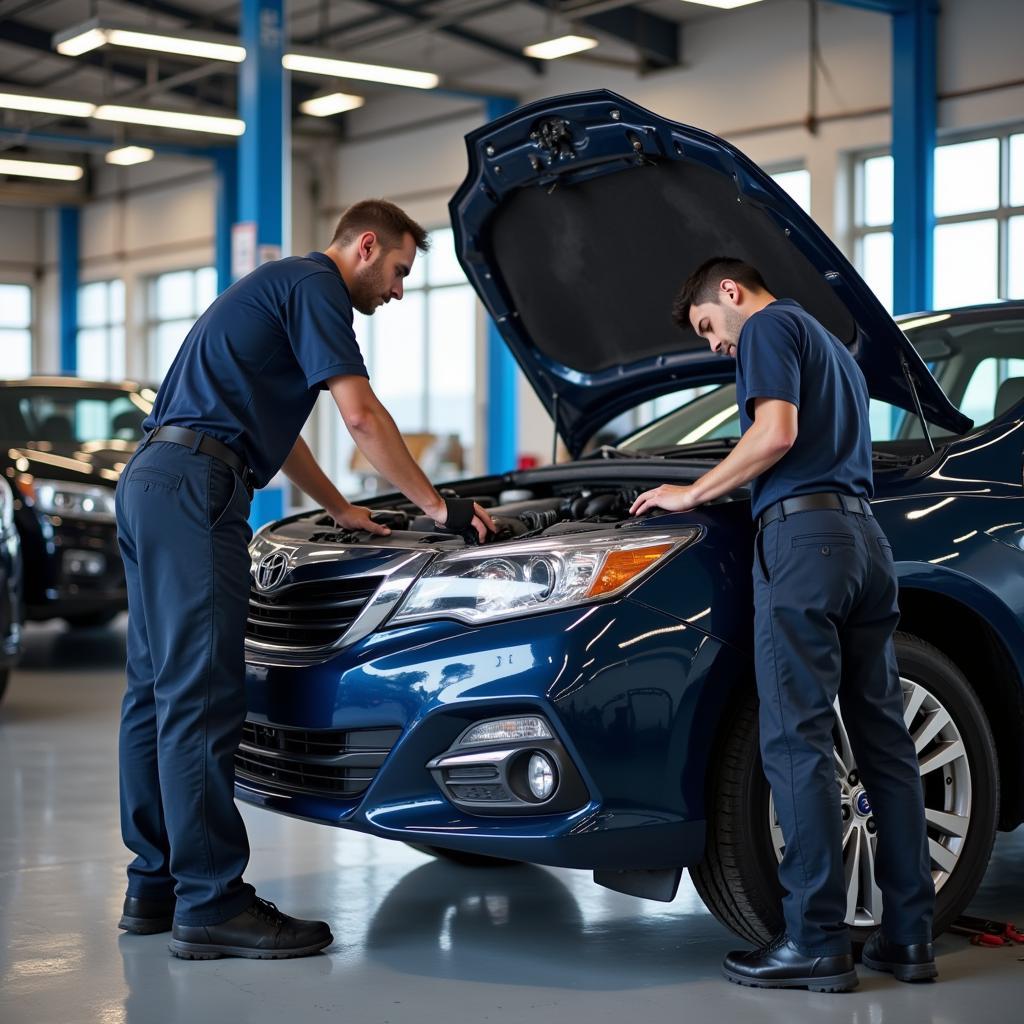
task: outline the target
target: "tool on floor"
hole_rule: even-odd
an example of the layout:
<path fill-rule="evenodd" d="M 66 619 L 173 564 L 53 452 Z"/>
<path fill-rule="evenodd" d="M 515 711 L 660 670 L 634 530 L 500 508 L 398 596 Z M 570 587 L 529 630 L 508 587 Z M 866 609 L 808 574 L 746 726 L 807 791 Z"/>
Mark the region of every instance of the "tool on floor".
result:
<path fill-rule="evenodd" d="M 971 945 L 998 947 L 1014 944 L 1024 944 L 1024 932 L 1019 931 L 1013 923 L 995 921 L 961 914 L 949 928 L 952 933 L 970 936 Z"/>

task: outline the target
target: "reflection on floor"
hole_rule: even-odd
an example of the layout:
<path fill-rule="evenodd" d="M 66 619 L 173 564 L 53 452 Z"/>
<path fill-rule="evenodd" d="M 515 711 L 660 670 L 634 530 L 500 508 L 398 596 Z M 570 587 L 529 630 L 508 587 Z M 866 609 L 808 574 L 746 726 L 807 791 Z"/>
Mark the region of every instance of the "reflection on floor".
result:
<path fill-rule="evenodd" d="M 952 935 L 939 940 L 941 983 L 911 987 L 862 969 L 860 990 L 845 996 L 791 992 L 765 993 L 728 985 L 718 977 L 719 962 L 736 941 L 707 914 L 688 883 L 671 906 L 631 899 L 596 887 L 586 873 L 531 867 L 469 869 L 431 860 L 403 846 L 245 809 L 253 853 L 248 879 L 286 912 L 329 919 L 337 940 L 324 956 L 276 963 L 228 960 L 192 964 L 168 956 L 165 936 L 128 936 L 116 931 L 126 858 L 118 832 L 115 749 L 124 643 L 122 623 L 111 630 L 70 634 L 53 625 L 31 629 L 24 664 L 15 674 L 0 716 L 0 1016 L 4 1024 L 135 1024 L 341 1020 L 358 1024 L 424 1024 L 428 1022 L 618 1022 L 632 1016 L 649 1024 L 712 1021 L 847 1021 L 856 1024 L 968 1021 L 982 1013 L 993 1020 L 1018 1011 L 1024 991 L 1024 948 L 979 949 Z M 991 870 L 971 910 L 1024 923 L 1024 830 L 999 839 Z"/>

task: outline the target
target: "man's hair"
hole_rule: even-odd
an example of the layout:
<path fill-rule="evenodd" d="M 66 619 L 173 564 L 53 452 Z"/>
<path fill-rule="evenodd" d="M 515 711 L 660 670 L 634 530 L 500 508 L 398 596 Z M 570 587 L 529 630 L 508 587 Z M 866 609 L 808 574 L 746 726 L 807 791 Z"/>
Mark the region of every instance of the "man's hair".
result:
<path fill-rule="evenodd" d="M 384 248 L 391 249 L 399 246 L 407 233 L 412 236 L 419 251 L 426 252 L 429 247 L 429 238 L 426 231 L 395 204 L 383 199 L 367 199 L 354 204 L 345 211 L 338 222 L 331 244 L 340 247 L 347 245 L 363 232 L 374 231 Z"/>
<path fill-rule="evenodd" d="M 672 317 L 674 323 L 685 330 L 690 328 L 689 314 L 691 306 L 719 300 L 719 286 L 724 279 L 731 279 L 752 290 L 767 291 L 767 286 L 761 274 L 755 267 L 738 258 L 717 256 L 703 262 L 687 279 L 679 291 L 673 304 Z"/>

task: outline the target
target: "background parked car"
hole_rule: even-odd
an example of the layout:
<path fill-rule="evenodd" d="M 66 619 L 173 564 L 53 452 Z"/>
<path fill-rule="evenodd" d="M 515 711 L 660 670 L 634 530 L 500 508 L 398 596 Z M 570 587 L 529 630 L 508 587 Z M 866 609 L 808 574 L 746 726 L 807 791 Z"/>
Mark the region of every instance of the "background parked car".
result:
<path fill-rule="evenodd" d="M 123 567 L 117 545 L 114 512 L 114 489 L 122 470 L 143 435 L 142 425 L 155 393 L 132 383 L 105 383 L 58 377 L 36 377 L 23 380 L 0 382 L 0 467 L 15 488 L 14 518 L 21 540 L 24 564 L 26 618 L 36 621 L 61 617 L 74 626 L 96 626 L 108 622 L 127 606 Z"/>
<path fill-rule="evenodd" d="M 0 479 L 0 701 L 6 692 L 10 672 L 20 654 L 21 632 L 23 615 L 22 598 L 22 571 L 20 539 L 14 524 L 14 491 L 8 479 Z"/>

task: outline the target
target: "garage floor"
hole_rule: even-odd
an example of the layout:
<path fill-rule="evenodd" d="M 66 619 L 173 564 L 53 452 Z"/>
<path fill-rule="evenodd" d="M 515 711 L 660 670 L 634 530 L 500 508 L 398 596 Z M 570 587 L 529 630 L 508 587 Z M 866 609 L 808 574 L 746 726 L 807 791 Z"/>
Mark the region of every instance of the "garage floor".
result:
<path fill-rule="evenodd" d="M 995 1020 L 1017 1014 L 1024 991 L 1024 946 L 981 950 L 952 935 L 939 940 L 941 983 L 911 987 L 862 969 L 860 990 L 844 996 L 790 992 L 758 992 L 726 984 L 717 974 L 721 956 L 737 943 L 706 912 L 687 883 L 671 906 L 613 894 L 593 885 L 587 873 L 537 868 L 468 869 L 435 862 L 400 845 L 244 809 L 254 853 L 247 878 L 288 913 L 329 919 L 337 940 L 325 955 L 303 960 L 183 962 L 167 955 L 166 936 L 130 936 L 117 931 L 126 857 L 118 832 L 115 755 L 124 629 L 73 634 L 48 626 L 31 629 L 25 659 L 0 710 L 0 1019 L 7 1024 L 134 1024 L 342 1020 L 364 1024 L 423 1024 L 427 1022 L 622 1022 L 780 1021 L 846 1021 L 861 1024 Z M 998 841 L 992 866 L 972 911 L 1024 922 L 1024 833 L 1023 829 Z"/>

